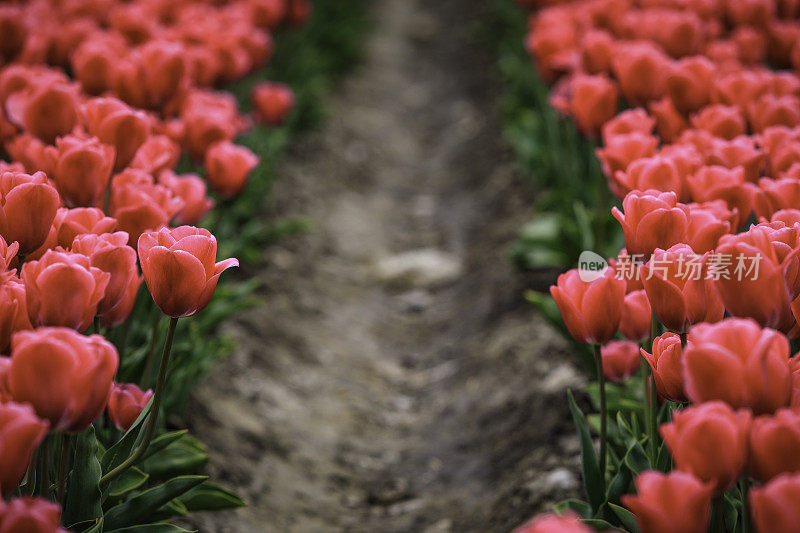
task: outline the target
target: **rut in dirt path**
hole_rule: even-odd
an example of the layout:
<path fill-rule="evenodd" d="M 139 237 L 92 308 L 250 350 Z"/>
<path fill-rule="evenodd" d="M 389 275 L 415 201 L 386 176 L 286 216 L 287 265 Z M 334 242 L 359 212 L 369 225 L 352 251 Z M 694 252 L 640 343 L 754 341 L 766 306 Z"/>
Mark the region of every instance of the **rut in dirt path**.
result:
<path fill-rule="evenodd" d="M 299 143 L 284 165 L 270 209 L 311 218 L 318 228 L 311 234 L 268 249 L 262 272 L 266 302 L 223 327 L 239 344 L 234 356 L 217 367 L 197 395 L 189 425 L 210 446 L 213 477 L 241 493 L 251 504 L 240 512 L 201 517 L 196 525 L 207 532 L 310 531 L 507 531 L 534 512 L 577 490 L 577 449 L 564 399 L 564 389 L 581 381 L 560 338 L 521 300 L 525 284 L 509 263 L 506 249 L 519 225 L 529 217 L 530 194 L 502 140 L 490 62 L 471 41 L 484 2 L 463 0 L 374 0 L 375 26 L 362 63 L 330 105 L 332 116 L 324 129 Z"/>

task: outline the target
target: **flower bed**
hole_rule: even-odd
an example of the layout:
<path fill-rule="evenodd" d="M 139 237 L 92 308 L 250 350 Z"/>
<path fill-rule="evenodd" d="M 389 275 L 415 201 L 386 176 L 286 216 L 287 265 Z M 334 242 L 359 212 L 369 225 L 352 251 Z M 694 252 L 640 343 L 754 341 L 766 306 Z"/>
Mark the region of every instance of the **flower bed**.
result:
<path fill-rule="evenodd" d="M 579 268 L 561 275 L 550 291 L 569 333 L 577 342 L 590 346 L 598 380 L 587 388 L 600 414 L 586 417 L 569 397 L 580 436 L 587 501 L 568 500 L 557 509 L 564 514 L 539 517 L 519 529 L 524 532 L 614 530 L 649 532 L 754 531 L 764 533 L 796 531 L 800 518 L 800 363 L 796 354 L 800 312 L 800 195 L 800 8 L 796 2 L 765 0 L 676 1 L 584 0 L 541 6 L 532 1 L 526 43 L 541 78 L 551 86 L 549 100 L 554 109 L 573 120 L 587 147 L 594 144 L 604 179 L 590 171 L 564 180 L 585 180 L 582 188 L 598 190 L 594 196 L 573 188 L 574 197 L 588 205 L 576 210 L 574 240 L 603 254 L 582 253 Z M 567 201 L 570 189 L 555 184 L 555 196 Z M 559 222 L 568 223 L 568 215 L 555 209 Z M 599 451 L 593 446 L 591 432 L 599 436 Z M 560 250 L 571 258 L 579 247 Z M 579 242 L 581 231 L 591 234 Z"/>

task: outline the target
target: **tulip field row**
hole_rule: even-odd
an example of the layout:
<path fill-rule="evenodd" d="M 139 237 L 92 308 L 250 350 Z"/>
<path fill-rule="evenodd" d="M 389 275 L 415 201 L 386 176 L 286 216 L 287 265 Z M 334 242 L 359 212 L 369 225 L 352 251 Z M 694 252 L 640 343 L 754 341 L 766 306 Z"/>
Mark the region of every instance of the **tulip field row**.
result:
<path fill-rule="evenodd" d="M 800 520 L 800 356 L 796 355 L 800 333 L 800 3 L 792 0 L 593 0 L 557 1 L 516 0 L 523 11 L 504 9 L 506 21 L 525 32 L 524 45 L 534 65 L 509 55 L 500 64 L 511 85 L 508 105 L 520 111 L 509 126 L 510 139 L 541 187 L 536 219 L 524 228 L 514 253 L 519 261 L 530 266 L 550 266 L 577 261 L 581 251 L 598 252 L 601 264 L 585 262 L 559 276 L 548 297 L 531 293 L 530 299 L 571 337 L 597 378 L 585 390 L 596 412 L 584 413 L 570 394 L 569 403 L 580 439 L 585 500 L 565 500 L 550 514 L 532 518 L 518 533 L 621 531 L 645 533 L 788 533 L 798 531 Z"/>
<path fill-rule="evenodd" d="M 190 0 L 32 0 L 0 4 L 0 355 L 0 532 L 9 533 L 72 531 L 185 531 L 169 521 L 194 511 L 231 509 L 245 504 L 237 495 L 196 474 L 208 459 L 201 441 L 174 426 L 199 377 L 230 350 L 230 342 L 214 333 L 219 321 L 253 302 L 252 283 L 219 282 L 228 269 L 255 258 L 268 240 L 299 227 L 297 222 L 266 222 L 261 214 L 272 177 L 272 165 L 294 132 L 319 118 L 319 101 L 330 80 L 353 61 L 363 20 L 360 1 L 241 0 L 219 3 Z"/>

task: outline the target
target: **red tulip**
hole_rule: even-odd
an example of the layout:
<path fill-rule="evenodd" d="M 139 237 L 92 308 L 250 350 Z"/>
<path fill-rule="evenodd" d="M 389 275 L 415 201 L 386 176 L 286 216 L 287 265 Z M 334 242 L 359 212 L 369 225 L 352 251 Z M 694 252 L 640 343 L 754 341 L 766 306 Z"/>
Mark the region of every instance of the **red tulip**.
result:
<path fill-rule="evenodd" d="M 711 95 L 711 84 L 716 68 L 713 62 L 703 56 L 690 56 L 675 62 L 666 77 L 665 84 L 666 91 L 677 109 L 684 114 L 698 110 L 709 104 Z"/>
<path fill-rule="evenodd" d="M 158 176 L 161 172 L 174 169 L 178 162 L 181 154 L 180 146 L 168 136 L 164 135 L 152 135 L 138 148 L 130 164 L 130 168 L 139 169 L 144 171 L 154 176 Z"/>
<path fill-rule="evenodd" d="M 142 391 L 137 385 L 130 383 L 122 383 L 114 385 L 109 399 L 107 407 L 109 417 L 112 423 L 121 431 L 126 431 L 131 427 L 153 396 L 153 390 Z"/>
<path fill-rule="evenodd" d="M 35 250 L 44 243 L 60 202 L 58 193 L 47 181 L 46 176 L 41 172 L 30 175 L 19 172 L 1 172 L 0 177 L 0 235 L 8 242 L 18 242 L 20 255 L 26 255 Z"/>
<path fill-rule="evenodd" d="M 693 200 L 697 202 L 705 202 L 720 199 L 725 201 L 729 209 L 738 211 L 739 217 L 733 228 L 738 229 L 750 216 L 753 210 L 757 189 L 753 184 L 746 181 L 744 169 L 740 167 L 729 169 L 719 166 L 703 166 L 688 178 L 687 182 Z"/>
<path fill-rule="evenodd" d="M 595 531 L 584 524 L 578 516 L 573 513 L 567 513 L 563 515 L 548 514 L 537 516 L 529 522 L 515 529 L 512 533 L 592 533 Z"/>
<path fill-rule="evenodd" d="M 614 75 L 618 80 L 624 97 L 627 101 L 635 105 L 641 105 L 651 100 L 660 98 L 664 93 L 664 83 L 665 75 L 668 70 L 668 59 L 657 46 L 645 41 L 640 42 L 620 44 L 612 60 L 612 68 Z"/>
<path fill-rule="evenodd" d="M 633 191 L 625 196 L 623 203 L 623 212 L 613 206 L 612 214 L 619 222 L 622 227 L 628 252 L 632 254 L 642 254 L 648 257 L 657 248 L 665 249 L 686 240 L 689 223 L 689 209 L 684 205 L 678 203 L 676 194 L 672 192 L 664 192 L 649 190 L 644 192 L 638 191 Z"/>
<path fill-rule="evenodd" d="M 105 326 L 110 327 L 114 327 L 119 325 L 126 321 L 131 314 L 135 306 L 139 290 L 143 280 L 142 275 L 137 275 L 131 283 L 127 286 L 122 298 L 117 305 L 100 317 L 100 323 Z"/>
<path fill-rule="evenodd" d="M 13 93 L 6 100 L 5 107 L 7 115 L 10 121 L 47 143 L 53 143 L 57 137 L 69 133 L 78 122 L 78 94 L 75 86 L 56 79 L 51 78 L 35 80 L 24 89 Z"/>
<path fill-rule="evenodd" d="M 783 178 L 776 180 L 766 178 L 762 178 L 759 182 L 759 190 L 755 199 L 755 210 L 758 217 L 770 218 L 775 213 L 780 210 L 787 209 L 800 209 L 800 179 L 790 178 Z"/>
<path fill-rule="evenodd" d="M 83 108 L 89 133 L 97 137 L 102 142 L 113 146 L 116 150 L 115 170 L 120 170 L 130 163 L 136 152 L 150 134 L 151 128 L 151 121 L 143 112 L 135 110 L 116 98 L 103 98 L 90 99 Z"/>
<path fill-rule="evenodd" d="M 105 408 L 113 385 L 113 378 L 117 370 L 118 356 L 115 347 L 99 335 L 84 336 L 68 328 L 41 328 L 34 331 L 24 331 L 15 334 L 12 339 L 12 355 L 8 377 L 9 389 L 15 401 L 31 403 L 40 417 L 50 420 L 52 431 L 81 432 L 100 416 Z"/>
<path fill-rule="evenodd" d="M 125 40 L 118 35 L 103 32 L 99 32 L 83 40 L 70 56 L 73 75 L 81 84 L 84 91 L 92 95 L 98 95 L 112 88 L 115 71 L 115 66 L 118 62 L 120 57 L 124 57 L 129 52 Z"/>
<path fill-rule="evenodd" d="M 97 305 L 97 314 L 102 315 L 110 311 L 122 301 L 129 287 L 138 276 L 137 257 L 135 250 L 126 244 L 130 238 L 126 232 L 116 232 L 99 235 L 87 234 L 77 236 L 72 244 L 72 251 L 85 256 L 89 258 L 91 266 L 109 274 L 110 277 L 102 299 Z"/>
<path fill-rule="evenodd" d="M 665 192 L 671 191 L 677 195 L 678 199 L 685 201 L 689 199 L 684 175 L 680 171 L 678 165 L 672 158 L 659 155 L 639 158 L 629 164 L 625 172 L 618 170 L 615 174 L 616 188 L 625 195 L 634 190 L 655 190 Z"/>
<path fill-rule="evenodd" d="M 12 160 L 22 164 L 24 168 L 19 170 L 32 174 L 38 171 L 44 171 L 49 172 L 49 162 L 45 154 L 47 145 L 38 138 L 28 133 L 22 133 L 15 136 L 5 144 L 6 151 Z"/>
<path fill-rule="evenodd" d="M 173 219 L 174 223 L 182 225 L 197 225 L 214 205 L 214 200 L 208 197 L 206 182 L 199 176 L 195 174 L 176 175 L 173 171 L 163 171 L 158 178 L 158 183 L 168 188 L 174 196 L 183 200 L 184 206 Z"/>
<path fill-rule="evenodd" d="M 174 229 L 163 228 L 158 231 L 150 231 L 143 233 L 138 242 L 138 252 L 145 281 L 153 299 L 164 314 L 173 317 L 186 317 L 195 315 L 204 309 L 212 298 L 219 276 L 224 270 L 238 265 L 238 261 L 232 258 L 215 263 L 217 247 L 216 240 L 207 230 L 190 226 L 182 226 Z"/>
<path fill-rule="evenodd" d="M 634 479 L 638 495 L 622 495 L 622 503 L 634 513 L 641 533 L 706 533 L 709 524 L 711 503 L 714 487 L 712 483 L 704 483 L 690 473 L 675 471 L 666 474 L 654 471 L 645 471 Z"/>
<path fill-rule="evenodd" d="M 800 473 L 800 455 L 794 452 L 800 445 L 800 413 L 785 409 L 780 409 L 771 416 L 761 416 L 754 419 L 750 432 L 750 454 L 749 463 L 750 469 L 754 476 L 762 482 L 766 482 L 782 473 Z"/>
<path fill-rule="evenodd" d="M 0 353 L 6 353 L 9 347 L 12 334 L 18 331 L 33 329 L 28 315 L 25 286 L 13 275 L 7 272 L 0 275 Z"/>
<path fill-rule="evenodd" d="M 86 207 L 95 206 L 102 198 L 108 185 L 115 159 L 115 150 L 112 146 L 100 143 L 98 139 L 94 137 L 86 138 L 70 135 L 58 139 L 55 147 L 48 147 L 44 153 L 48 161 L 48 168 L 52 169 L 52 175 L 61 196 L 68 205 Z"/>
<path fill-rule="evenodd" d="M 769 153 L 769 167 L 774 177 L 783 177 L 782 174 L 789 173 L 792 167 L 800 163 L 800 142 L 795 140 L 791 140 L 774 147 Z"/>
<path fill-rule="evenodd" d="M 705 107 L 698 113 L 690 118 L 693 127 L 707 131 L 716 137 L 730 140 L 747 132 L 747 123 L 737 107 L 716 104 Z"/>
<path fill-rule="evenodd" d="M 771 413 L 778 409 L 789 405 L 792 392 L 792 381 L 789 363 L 789 343 L 785 336 L 771 329 L 762 329 L 754 320 L 730 318 L 718 324 L 702 324 L 692 327 L 684 353 L 684 375 L 688 397 L 695 403 L 720 400 L 735 408 L 749 407 L 756 414 Z"/>
<path fill-rule="evenodd" d="M 559 276 L 556 285 L 550 287 L 550 292 L 559 308 L 566 326 L 576 341 L 583 343 L 602 344 L 611 339 L 618 330 L 621 316 L 626 288 L 625 281 L 617 278 L 613 270 L 609 269 L 603 276 L 591 281 L 583 281 L 579 270 L 573 269 Z"/>
<path fill-rule="evenodd" d="M 288 85 L 282 83 L 264 82 L 254 88 L 252 94 L 252 103 L 257 119 L 265 124 L 272 126 L 276 126 L 283 123 L 291 112 L 295 105 L 295 100 L 294 93 Z"/>
<path fill-rule="evenodd" d="M 208 181 L 213 189 L 222 196 L 234 196 L 240 193 L 246 185 L 249 173 L 258 165 L 259 157 L 246 147 L 235 144 L 229 141 L 221 141 L 210 146 L 205 154 L 205 167 Z"/>
<path fill-rule="evenodd" d="M 237 133 L 244 128 L 243 120 L 239 115 L 236 101 L 230 94 L 196 90 L 192 90 L 185 99 L 181 111 L 181 119 L 186 127 L 186 146 L 194 159 L 202 159 L 208 147 L 219 141 L 226 140 L 233 140 Z"/>
<path fill-rule="evenodd" d="M 752 518 L 756 531 L 774 533 L 794 533 L 797 529 L 797 525 L 800 521 L 800 474 L 784 474 L 774 479 L 766 485 L 752 489 L 749 495 L 752 512 Z"/>
<path fill-rule="evenodd" d="M 660 425 L 660 432 L 672 455 L 677 469 L 692 474 L 704 482 L 712 482 L 716 493 L 721 493 L 734 484 L 744 469 L 747 456 L 747 436 L 752 416 L 748 410 L 735 412 L 726 403 L 713 401 L 690 407 L 682 411 L 674 413 L 672 422 Z"/>
<path fill-rule="evenodd" d="M 646 338 L 650 335 L 652 313 L 650 303 L 644 290 L 635 290 L 629 292 L 625 295 L 620 324 L 620 331 L 624 337 L 631 340 L 640 341 Z"/>
<path fill-rule="evenodd" d="M 687 239 L 687 244 L 700 255 L 715 249 L 723 235 L 729 234 L 739 217 L 736 209 L 732 210 L 728 209 L 726 203 L 722 200 L 715 200 L 710 202 L 686 204 L 689 209 L 689 225 Z"/>
<path fill-rule="evenodd" d="M 589 135 L 599 132 L 604 123 L 614 117 L 618 108 L 619 93 L 616 84 L 605 76 L 576 75 L 570 83 L 572 93 L 570 103 L 570 111 L 580 130 Z"/>
<path fill-rule="evenodd" d="M 713 139 L 711 149 L 707 154 L 706 165 L 717 165 L 732 169 L 741 166 L 744 170 L 745 179 L 750 182 L 757 182 L 763 168 L 766 156 L 764 151 L 756 147 L 752 138 L 747 136 L 740 136 L 728 141 L 721 139 Z"/>
<path fill-rule="evenodd" d="M 167 225 L 172 218 L 184 207 L 183 200 L 172 193 L 167 187 L 155 183 L 152 176 L 142 171 L 133 169 L 127 169 L 112 178 L 111 200 L 108 211 L 119 221 L 118 229 L 127 232 L 130 238 L 129 244 L 133 245 L 142 233 L 148 230 L 156 230 Z"/>
<path fill-rule="evenodd" d="M 686 244 L 677 244 L 666 250 L 656 249 L 650 259 L 641 269 L 643 285 L 654 314 L 665 327 L 675 332 L 684 332 L 693 324 L 701 322 L 717 322 L 723 318 L 725 310 L 712 280 L 708 276 L 708 254 L 698 255 Z"/>
<path fill-rule="evenodd" d="M 189 66 L 185 56 L 185 47 L 182 43 L 161 39 L 155 39 L 149 41 L 139 48 L 142 79 L 140 80 L 147 95 L 149 105 L 157 108 L 176 97 L 183 91 L 188 88 L 189 81 L 188 70 Z"/>
<path fill-rule="evenodd" d="M 604 147 L 596 150 L 596 154 L 602 165 L 603 172 L 610 181 L 610 186 L 614 186 L 613 178 L 617 171 L 624 171 L 633 161 L 645 157 L 654 156 L 659 140 L 654 136 L 636 132 L 631 133 L 616 135 L 607 140 Z M 624 192 L 612 188 L 612 192 L 619 197 L 624 197 Z"/>
<path fill-rule="evenodd" d="M 683 365 L 683 357 L 680 337 L 676 334 L 668 332 L 656 337 L 653 342 L 652 354 L 641 348 L 640 353 L 647 361 L 652 371 L 657 391 L 661 397 L 677 402 L 686 402 L 687 398 L 684 388 Z"/>
<path fill-rule="evenodd" d="M 618 136 L 633 133 L 639 133 L 649 137 L 657 123 L 643 108 L 633 108 L 621 112 L 604 124 L 601 130 L 603 143 L 607 145 L 611 143 L 612 139 Z"/>
<path fill-rule="evenodd" d="M 611 71 L 611 60 L 615 52 L 615 39 L 610 33 L 604 30 L 595 28 L 591 28 L 584 33 L 581 40 L 581 57 L 584 70 L 592 74 L 599 74 Z"/>
<path fill-rule="evenodd" d="M 24 476 L 31 462 L 32 455 L 47 433 L 48 423 L 36 416 L 33 408 L 29 405 L 10 402 L 0 403 L 0 446 L 4 452 L 0 456 L 0 485 L 3 495 L 7 495 L 17 488 Z M 0 531 L 2 531 L 2 513 L 0 509 Z"/>
<path fill-rule="evenodd" d="M 97 234 L 109 233 L 115 230 L 118 223 L 116 219 L 107 216 L 98 208 L 91 207 L 89 208 L 59 208 L 54 219 L 46 240 L 39 248 L 27 256 L 28 259 L 40 259 L 46 251 L 59 246 L 68 250 L 76 236 L 88 233 Z"/>
<path fill-rule="evenodd" d="M 601 350 L 601 354 L 603 361 L 603 371 L 606 378 L 611 381 L 617 382 L 622 381 L 632 376 L 638 371 L 640 364 L 640 358 L 639 347 L 637 343 L 632 341 L 612 340 L 602 346 Z"/>
<path fill-rule="evenodd" d="M 23 265 L 21 277 L 26 286 L 27 306 L 31 323 L 37 326 L 63 326 L 83 331 L 88 328 L 97 312 L 97 306 L 104 296 L 110 277 L 108 273 L 90 265 L 90 259 L 82 254 L 48 250 L 40 260 L 27 262 Z"/>
<path fill-rule="evenodd" d="M 59 505 L 41 498 L 36 498 L 24 496 L 6 502 L 0 501 L 0 533 L 69 533 L 59 526 L 61 519 L 61 510 Z"/>
<path fill-rule="evenodd" d="M 248 3 L 251 10 L 251 15 L 254 22 L 259 27 L 271 29 L 276 28 L 284 18 L 286 11 L 286 4 L 285 0 L 253 0 Z"/>
<path fill-rule="evenodd" d="M 648 105 L 648 110 L 655 119 L 658 133 L 664 142 L 671 142 L 678 138 L 682 132 L 689 128 L 689 122 L 675 107 L 672 101 L 669 97 L 665 97 L 659 100 L 651 101 Z"/>
<path fill-rule="evenodd" d="M 753 130 L 760 133 L 770 126 L 782 125 L 790 127 L 794 127 L 800 125 L 800 97 L 793 95 L 776 96 L 771 94 L 764 94 L 758 100 L 750 102 L 747 108 L 749 121 Z"/>

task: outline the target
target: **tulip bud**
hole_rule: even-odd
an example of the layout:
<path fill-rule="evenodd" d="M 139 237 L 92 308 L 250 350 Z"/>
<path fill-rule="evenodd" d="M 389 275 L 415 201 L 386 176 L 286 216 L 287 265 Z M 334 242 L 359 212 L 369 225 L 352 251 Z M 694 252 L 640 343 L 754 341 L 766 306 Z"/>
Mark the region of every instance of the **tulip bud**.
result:
<path fill-rule="evenodd" d="M 259 157 L 246 147 L 235 144 L 229 141 L 221 141 L 210 146 L 205 155 L 205 167 L 208 181 L 213 189 L 219 194 L 228 197 L 237 195 L 245 188 L 250 172 L 258 165 Z"/>
<path fill-rule="evenodd" d="M 153 396 L 153 391 L 149 389 L 143 392 L 137 385 L 130 383 L 123 383 L 121 384 L 115 384 L 110 396 L 107 407 L 109 417 L 112 423 L 121 431 L 126 431 L 131 427 Z"/>
<path fill-rule="evenodd" d="M 84 336 L 68 328 L 41 328 L 36 330 L 16 333 L 12 338 L 12 349 L 11 362 L 7 377 L 10 391 L 15 401 L 30 403 L 39 416 L 50 421 L 52 431 L 81 432 L 101 415 L 107 404 L 118 364 L 118 356 L 115 347 L 99 335 Z"/>
<path fill-rule="evenodd" d="M 773 94 L 765 93 L 756 100 L 749 102 L 747 107 L 748 117 L 753 131 L 760 132 L 771 126 L 783 125 L 791 128 L 800 125 L 800 98 L 794 95 L 787 95 L 777 96 Z"/>
<path fill-rule="evenodd" d="M 515 529 L 512 533 L 592 533 L 594 530 L 585 525 L 578 516 L 573 513 L 567 513 L 562 515 L 550 514 L 546 514 L 535 517 L 529 522 Z"/>
<path fill-rule="evenodd" d="M 59 505 L 41 498 L 36 498 L 24 496 L 6 502 L 0 501 L 0 532 L 5 533 L 69 533 L 59 526 L 61 521 L 61 509 Z"/>
<path fill-rule="evenodd" d="M 716 165 L 731 169 L 741 166 L 744 170 L 744 176 L 747 181 L 755 183 L 761 174 L 766 158 L 766 153 L 761 149 L 756 147 L 754 140 L 750 137 L 741 136 L 728 141 L 721 139 L 713 139 L 710 151 L 707 154 L 706 164 L 712 166 Z"/>
<path fill-rule="evenodd" d="M 19 245 L 19 254 L 26 255 L 35 250 L 45 242 L 60 202 L 58 192 L 48 183 L 45 175 L 41 171 L 31 175 L 18 172 L 1 172 L 0 177 L 0 235 L 9 243 L 16 241 Z"/>
<path fill-rule="evenodd" d="M 220 273 L 239 264 L 234 258 L 215 263 L 217 245 L 215 237 L 205 229 L 188 226 L 182 226 L 174 229 L 163 228 L 158 231 L 150 231 L 143 233 L 138 242 L 138 253 L 145 281 L 152 297 L 163 313 L 173 318 L 193 316 L 203 310 L 208 304 L 213 296 Z"/>
<path fill-rule="evenodd" d="M 614 272 L 610 268 L 603 276 L 591 281 L 583 281 L 578 270 L 574 269 L 558 276 L 557 285 L 550 287 L 550 292 L 561 312 L 565 324 L 575 340 L 582 343 L 601 344 L 611 339 L 618 330 L 621 317 L 626 287 L 625 281 L 616 277 Z"/>
<path fill-rule="evenodd" d="M 238 113 L 237 103 L 231 94 L 206 91 L 195 89 L 190 91 L 184 101 L 181 111 L 180 119 L 185 125 L 187 148 L 194 159 L 201 160 L 209 146 L 219 141 L 226 140 L 233 140 L 237 133 L 244 128 L 243 120 Z"/>
<path fill-rule="evenodd" d="M 71 135 L 57 139 L 56 147 L 48 147 L 45 152 L 48 162 L 48 167 L 52 169 L 52 175 L 62 199 L 70 206 L 95 207 L 102 198 L 108 185 L 115 159 L 115 150 L 112 146 L 100 143 L 96 137 L 84 138 Z"/>
<path fill-rule="evenodd" d="M 0 456 L 0 487 L 4 496 L 15 490 L 24 477 L 31 462 L 33 453 L 44 438 L 47 432 L 48 423 L 36 416 L 34 409 L 29 405 L 10 402 L 0 403 L 0 448 L 3 452 Z M 0 511 L 0 525 L 2 522 L 2 511 Z M 4 531 L 1 525 L 0 531 Z"/>
<path fill-rule="evenodd" d="M 622 227 L 625 238 L 626 248 L 630 254 L 642 254 L 648 257 L 658 248 L 666 249 L 676 244 L 685 242 L 689 224 L 689 210 L 685 205 L 678 203 L 676 194 L 672 192 L 662 192 L 650 190 L 645 192 L 635 191 L 628 194 L 623 201 L 623 213 L 616 206 L 612 208 L 612 214 L 619 222 Z"/>
<path fill-rule="evenodd" d="M 775 180 L 767 178 L 763 178 L 758 182 L 759 189 L 755 198 L 755 209 L 756 215 L 760 218 L 769 218 L 775 213 L 784 209 L 795 209 L 800 207 L 800 180 L 793 178 L 783 178 Z"/>
<path fill-rule="evenodd" d="M 640 356 L 638 344 L 632 341 L 612 340 L 605 344 L 601 348 L 601 354 L 603 361 L 603 371 L 606 378 L 611 381 L 616 382 L 622 381 L 632 376 L 638 371 L 640 364 Z"/>
<path fill-rule="evenodd" d="M 255 114 L 258 120 L 267 125 L 273 126 L 277 126 L 283 123 L 291 112 L 295 104 L 295 99 L 294 94 L 288 85 L 280 83 L 265 82 L 258 85 L 253 89 L 252 96 L 252 102 Z"/>
<path fill-rule="evenodd" d="M 677 402 L 686 402 L 687 398 L 684 390 L 683 363 L 682 347 L 680 337 L 676 334 L 668 332 L 656 337 L 653 342 L 652 354 L 641 348 L 641 354 L 646 360 L 652 371 L 658 393 L 663 398 Z"/>
<path fill-rule="evenodd" d="M 752 518 L 756 531 L 774 533 L 794 533 L 800 520 L 800 474 L 785 474 L 777 477 L 762 487 L 753 488 L 749 494 L 752 513 Z"/>
<path fill-rule="evenodd" d="M 687 408 L 674 414 L 672 422 L 660 425 L 660 432 L 670 451 L 678 470 L 690 473 L 705 482 L 713 482 L 716 494 L 723 492 L 736 482 L 744 469 L 747 456 L 747 438 L 752 416 L 749 411 L 735 411 L 726 404 L 716 400 Z"/>
<path fill-rule="evenodd" d="M 675 471 L 666 474 L 654 471 L 645 471 L 634 479 L 638 495 L 622 495 L 622 503 L 634 513 L 641 533 L 706 533 L 710 517 L 711 500 L 714 490 L 713 483 L 704 483 L 690 473 Z"/>
<path fill-rule="evenodd" d="M 665 97 L 659 100 L 651 101 L 648 105 L 648 110 L 656 120 L 657 132 L 664 142 L 672 142 L 678 138 L 682 132 L 689 128 L 689 123 L 685 117 L 676 109 L 672 101 L 669 97 Z"/>
<path fill-rule="evenodd" d="M 91 265 L 90 259 L 82 254 L 48 250 L 39 261 L 31 261 L 24 264 L 21 277 L 26 289 L 28 313 L 32 324 L 36 326 L 62 326 L 84 331 L 90 326 L 97 311 L 98 303 L 102 300 L 111 275 Z"/>

